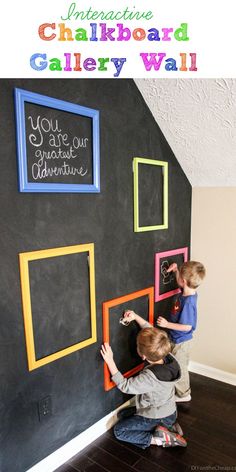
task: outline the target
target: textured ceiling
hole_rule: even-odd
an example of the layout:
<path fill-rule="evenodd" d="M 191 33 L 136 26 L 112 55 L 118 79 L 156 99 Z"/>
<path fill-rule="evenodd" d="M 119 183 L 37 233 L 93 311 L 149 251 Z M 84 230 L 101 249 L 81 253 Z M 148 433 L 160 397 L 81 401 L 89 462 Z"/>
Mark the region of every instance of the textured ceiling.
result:
<path fill-rule="evenodd" d="M 135 82 L 152 113 L 193 187 L 212 186 L 217 187 L 236 186 L 236 79 L 136 79 Z"/>

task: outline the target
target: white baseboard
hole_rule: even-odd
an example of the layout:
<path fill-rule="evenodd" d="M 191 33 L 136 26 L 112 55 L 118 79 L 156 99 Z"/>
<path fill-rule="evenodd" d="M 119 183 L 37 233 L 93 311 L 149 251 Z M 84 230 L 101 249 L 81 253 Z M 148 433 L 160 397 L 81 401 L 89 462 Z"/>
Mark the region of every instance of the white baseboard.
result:
<path fill-rule="evenodd" d="M 226 383 L 236 386 L 236 374 L 235 374 L 218 369 L 215 368 L 207 365 L 202 364 L 192 361 L 190 361 L 189 366 L 189 371 L 195 373 Z"/>
<path fill-rule="evenodd" d="M 75 455 L 95 440 L 101 435 L 114 426 L 117 421 L 117 412 L 122 408 L 130 406 L 132 403 L 131 399 L 120 407 L 107 415 L 89 428 L 85 431 L 74 438 L 63 446 L 25 472 L 52 472 L 69 460 Z"/>

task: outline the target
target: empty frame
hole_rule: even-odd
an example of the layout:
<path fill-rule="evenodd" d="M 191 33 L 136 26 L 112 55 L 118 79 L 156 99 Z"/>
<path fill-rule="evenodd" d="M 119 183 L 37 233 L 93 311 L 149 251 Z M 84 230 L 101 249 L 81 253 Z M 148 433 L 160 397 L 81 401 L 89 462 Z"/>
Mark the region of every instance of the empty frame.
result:
<path fill-rule="evenodd" d="M 188 247 L 162 252 L 155 254 L 155 302 L 157 302 L 170 297 L 181 292 L 177 284 L 175 274 L 172 272 L 167 272 L 167 270 L 171 264 L 175 262 L 179 266 L 188 259 Z"/>
<path fill-rule="evenodd" d="M 153 325 L 154 321 L 154 287 L 148 287 L 148 288 L 141 290 L 107 301 L 103 303 L 103 341 L 110 344 L 110 340 L 112 336 L 110 330 L 111 324 L 110 320 L 110 316 L 116 316 L 116 321 L 118 327 L 119 325 L 119 320 L 122 315 L 121 306 L 127 302 L 131 302 L 135 301 L 144 297 L 148 298 L 147 317 L 147 321 Z M 108 367 L 104 361 L 104 389 L 107 391 L 111 389 L 115 386 L 115 383 L 111 381 L 110 373 Z M 138 360 L 138 365 L 136 365 L 127 371 L 122 373 L 125 377 L 129 377 L 133 375 L 142 369 L 144 364 L 139 357 Z M 125 344 L 128 340 L 122 340 L 119 336 L 115 336 L 119 344 L 119 351 L 123 352 L 126 359 L 126 366 L 128 362 L 127 355 L 128 348 Z M 120 325 L 123 332 L 125 336 L 128 332 L 129 326 L 128 327 Z M 132 341 L 135 345 L 135 351 L 136 349 L 136 335 L 134 340 L 134 337 L 132 332 Z M 117 314 L 111 313 L 113 307 L 117 307 Z M 111 342 L 111 346 L 114 350 L 114 346 Z M 142 316 L 144 313 L 138 313 Z M 134 323 L 136 326 L 136 322 L 131 322 Z M 120 367 L 118 364 L 118 368 Z M 117 329 L 116 332 L 117 335 Z"/>
<path fill-rule="evenodd" d="M 95 282 L 94 253 L 94 243 L 28 252 L 19 254 L 23 313 L 29 371 L 35 369 L 96 342 L 97 338 L 96 327 Z M 54 347 L 43 345 L 43 337 L 53 343 Z M 58 344 L 58 339 L 63 332 L 63 345 L 55 349 Z M 85 280 L 78 280 L 81 273 Z M 83 266 L 82 272 L 77 266 Z M 79 340 L 74 339 L 77 334 Z M 50 336 L 47 334 L 50 329 Z"/>
<path fill-rule="evenodd" d="M 134 158 L 133 161 L 134 185 L 134 232 L 140 232 L 165 229 L 168 229 L 168 163 L 166 162 L 151 159 L 141 158 Z"/>

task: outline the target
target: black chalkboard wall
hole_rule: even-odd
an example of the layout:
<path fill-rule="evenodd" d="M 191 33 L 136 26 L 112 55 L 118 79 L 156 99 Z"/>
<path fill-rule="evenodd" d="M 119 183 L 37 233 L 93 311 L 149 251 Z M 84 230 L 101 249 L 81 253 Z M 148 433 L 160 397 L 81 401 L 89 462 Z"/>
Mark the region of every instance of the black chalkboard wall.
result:
<path fill-rule="evenodd" d="M 164 223 L 163 206 L 163 167 L 159 166 L 149 165 L 141 164 L 143 165 L 139 165 L 139 180 L 138 184 L 139 198 L 139 226 L 152 226 L 161 225 Z"/>
<path fill-rule="evenodd" d="M 133 310 L 138 313 L 142 314 L 144 319 L 148 320 L 148 297 L 144 296 L 139 298 L 114 307 L 109 310 L 110 338 L 110 343 L 113 348 L 114 357 L 122 373 L 125 373 L 142 363 L 142 359 L 138 356 L 136 348 L 136 337 L 139 330 L 136 323 L 132 323 L 125 327 L 118 322 L 125 310 Z M 123 349 L 121 349 L 119 340 L 122 340 Z"/>
<path fill-rule="evenodd" d="M 89 285 L 89 276 L 87 256 L 88 252 L 32 261 L 29 264 L 29 274 L 31 298 L 31 304 L 33 324 L 36 359 L 44 357 L 91 337 L 90 308 Z"/>
<path fill-rule="evenodd" d="M 103 364 L 99 351 L 102 340 L 102 302 L 154 285 L 154 253 L 190 245 L 191 186 L 151 114 L 133 80 L 83 80 L 45 80 L 0 80 L 0 83 L 0 252 L 1 289 L 0 296 L 0 362 L 1 382 L 0 397 L 1 459 L 0 472 L 23 472 L 122 404 L 127 398 L 116 389 L 105 392 L 103 385 Z M 95 262 L 98 342 L 61 359 L 30 372 L 28 372 L 22 314 L 18 253 L 86 243 L 95 242 Z M 101 193 L 97 194 L 27 194 L 18 192 L 13 90 L 17 87 L 100 110 Z M 169 228 L 165 230 L 133 233 L 133 186 L 132 163 L 133 157 L 145 157 L 169 162 Z M 49 395 L 52 400 L 52 415 L 40 423 L 38 415 L 38 401 Z M 119 352 L 127 341 L 129 331 L 122 330 L 117 322 L 117 337 L 113 332 L 112 337 L 115 352 Z M 169 299 L 155 305 L 155 314 L 164 313 L 169 304 Z M 45 345 L 37 345 L 39 357 L 47 348 L 49 341 L 45 340 Z M 32 278 L 37 281 L 38 265 L 31 266 Z M 58 340 L 59 347 L 68 342 L 68 338 Z M 89 331 L 89 326 L 84 326 L 85 332 Z"/>

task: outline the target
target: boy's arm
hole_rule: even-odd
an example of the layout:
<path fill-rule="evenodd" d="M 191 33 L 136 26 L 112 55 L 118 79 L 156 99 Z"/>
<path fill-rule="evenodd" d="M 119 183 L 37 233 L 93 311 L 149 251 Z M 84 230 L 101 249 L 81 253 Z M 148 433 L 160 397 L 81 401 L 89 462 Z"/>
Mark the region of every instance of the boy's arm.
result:
<path fill-rule="evenodd" d="M 148 321 L 144 319 L 133 311 L 129 310 L 127 310 L 124 314 L 124 318 L 131 322 L 131 321 L 135 320 L 140 327 L 141 329 L 145 327 L 150 327 L 152 326 Z"/>
<path fill-rule="evenodd" d="M 178 285 L 180 275 L 178 267 L 176 263 L 172 263 L 167 270 L 168 274 L 170 272 L 174 272 L 175 274 L 176 280 Z"/>
<path fill-rule="evenodd" d="M 160 316 L 159 316 L 157 320 L 157 325 L 164 328 L 171 329 L 179 331 L 190 331 L 192 327 L 193 326 L 189 324 L 173 323 L 169 322 L 164 318 Z"/>
<path fill-rule="evenodd" d="M 173 323 L 168 321 L 164 318 L 160 316 L 157 320 L 157 325 L 164 328 L 171 329 L 179 331 L 189 331 L 193 328 L 194 330 L 196 327 L 196 307 L 190 303 L 186 302 L 180 314 L 179 322 L 177 323 Z"/>
<path fill-rule="evenodd" d="M 124 393 L 131 394 L 139 394 L 146 393 L 153 390 L 153 388 L 155 381 L 153 378 L 144 371 L 135 377 L 132 377 L 128 379 L 126 378 L 119 372 L 113 359 L 113 353 L 111 348 L 107 342 L 101 347 L 101 354 L 108 367 L 110 371 L 112 376 L 112 380 L 116 383 L 117 387 Z"/>
<path fill-rule="evenodd" d="M 119 389 L 124 393 L 135 395 L 144 394 L 153 391 L 156 385 L 156 381 L 149 375 L 147 371 L 142 371 L 134 377 L 126 378 L 118 371 L 115 375 L 112 376 L 112 381 L 114 381 Z"/>

